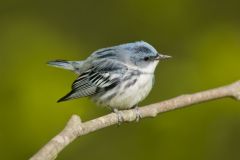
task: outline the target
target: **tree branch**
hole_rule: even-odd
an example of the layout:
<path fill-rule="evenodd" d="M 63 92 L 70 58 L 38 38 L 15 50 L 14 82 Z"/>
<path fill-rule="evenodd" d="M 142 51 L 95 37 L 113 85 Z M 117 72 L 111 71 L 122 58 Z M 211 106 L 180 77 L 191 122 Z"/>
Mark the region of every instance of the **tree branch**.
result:
<path fill-rule="evenodd" d="M 44 146 L 34 155 L 29 159 L 34 160 L 50 160 L 55 159 L 60 152 L 70 143 L 78 137 L 118 123 L 118 119 L 116 113 L 112 113 L 83 123 L 82 124 L 80 117 L 76 115 L 73 115 L 68 122 L 64 129 Z M 177 109 L 185 107 L 190 105 L 208 101 L 225 97 L 231 97 L 237 99 L 235 100 L 240 100 L 240 81 L 235 82 L 235 83 L 225 86 L 192 94 L 184 95 L 157 103 L 149 105 L 139 108 L 139 112 L 143 118 L 150 117 L 155 117 L 157 114 Z M 128 122 L 135 121 L 137 116 L 135 110 L 125 110 L 121 111 L 123 116 L 124 122 Z"/>

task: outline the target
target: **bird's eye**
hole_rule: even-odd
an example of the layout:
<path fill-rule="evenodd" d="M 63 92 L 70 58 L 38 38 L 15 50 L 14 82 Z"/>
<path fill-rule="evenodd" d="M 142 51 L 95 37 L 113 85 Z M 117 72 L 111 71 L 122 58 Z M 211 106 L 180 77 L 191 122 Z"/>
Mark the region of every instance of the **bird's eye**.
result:
<path fill-rule="evenodd" d="M 147 61 L 151 58 L 148 57 L 144 57 L 144 61 Z"/>

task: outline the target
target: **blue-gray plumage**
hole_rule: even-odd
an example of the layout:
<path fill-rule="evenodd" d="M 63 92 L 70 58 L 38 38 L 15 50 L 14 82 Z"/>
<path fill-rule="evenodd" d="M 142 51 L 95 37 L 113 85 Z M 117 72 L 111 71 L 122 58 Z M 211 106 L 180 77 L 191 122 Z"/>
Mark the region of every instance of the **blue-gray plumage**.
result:
<path fill-rule="evenodd" d="M 123 109 L 129 109 L 135 106 L 147 96 L 152 88 L 154 80 L 154 71 L 159 61 L 160 60 L 170 58 L 170 56 L 159 54 L 154 47 L 143 41 L 138 41 L 140 42 L 129 43 L 107 48 L 100 49 L 92 53 L 86 60 L 80 61 L 73 61 L 57 60 L 48 62 L 49 65 L 74 71 L 80 76 L 72 83 L 72 91 L 58 101 L 59 102 L 77 98 L 90 96 L 97 104 L 105 106 L 114 110 Z"/>

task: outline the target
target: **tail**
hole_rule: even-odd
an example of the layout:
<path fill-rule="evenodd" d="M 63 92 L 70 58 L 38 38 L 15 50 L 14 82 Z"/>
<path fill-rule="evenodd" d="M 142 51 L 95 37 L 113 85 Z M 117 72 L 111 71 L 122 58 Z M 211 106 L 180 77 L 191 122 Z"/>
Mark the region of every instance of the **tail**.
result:
<path fill-rule="evenodd" d="M 79 98 L 80 96 L 76 93 L 77 92 L 73 90 L 68 93 L 68 94 L 61 98 L 57 101 L 58 103 L 61 102 L 73 99 Z"/>
<path fill-rule="evenodd" d="M 80 73 L 80 69 L 83 63 L 82 61 L 75 61 L 59 60 L 55 60 L 47 62 L 48 65 L 55 67 L 64 69 L 74 71 L 74 72 L 79 74 Z"/>

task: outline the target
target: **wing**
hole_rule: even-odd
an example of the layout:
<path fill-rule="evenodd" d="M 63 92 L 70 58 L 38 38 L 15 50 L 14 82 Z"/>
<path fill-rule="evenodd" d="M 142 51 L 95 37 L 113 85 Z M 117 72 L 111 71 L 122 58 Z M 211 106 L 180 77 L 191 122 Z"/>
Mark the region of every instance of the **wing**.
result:
<path fill-rule="evenodd" d="M 92 67 L 91 67 L 86 71 L 84 72 L 73 82 L 72 87 L 72 91 L 65 96 L 61 98 L 58 102 L 64 101 L 77 98 L 89 96 L 96 94 L 100 92 L 108 90 L 113 88 L 117 85 L 118 85 L 127 69 L 125 65 L 118 62 L 112 60 L 108 60 L 104 59 L 105 60 L 99 60 L 95 62 L 94 61 Z"/>

